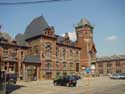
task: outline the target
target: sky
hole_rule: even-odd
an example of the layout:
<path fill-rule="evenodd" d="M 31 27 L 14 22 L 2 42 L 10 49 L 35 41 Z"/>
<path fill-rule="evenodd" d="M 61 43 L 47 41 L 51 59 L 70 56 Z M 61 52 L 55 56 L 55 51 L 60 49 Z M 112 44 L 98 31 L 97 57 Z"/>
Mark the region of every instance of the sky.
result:
<path fill-rule="evenodd" d="M 75 32 L 74 25 L 78 23 L 82 18 L 88 19 L 90 22 L 94 27 L 94 40 L 97 51 L 97 57 L 107 56 L 116 55 L 121 55 L 125 54 L 125 0 L 72 0 L 70 1 L 59 2 L 45 3 L 38 4 L 24 5 L 0 5 L 0 25 L 2 25 L 1 31 L 3 31 L 7 32 L 13 37 L 14 37 L 19 33 L 24 33 L 25 30 L 28 24 L 35 18 L 42 15 L 46 20 L 50 26 L 54 26 L 55 28 L 56 34 L 62 35 L 68 31 L 72 40 L 75 40 Z M 0 2 L 9 2 L 36 1 L 38 0 L 0 0 Z"/>

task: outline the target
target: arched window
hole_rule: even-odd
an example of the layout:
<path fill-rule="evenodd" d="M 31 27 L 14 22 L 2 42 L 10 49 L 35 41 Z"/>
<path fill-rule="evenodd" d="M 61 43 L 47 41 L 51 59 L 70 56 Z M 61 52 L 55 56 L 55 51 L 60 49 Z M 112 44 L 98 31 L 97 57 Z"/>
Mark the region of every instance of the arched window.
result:
<path fill-rule="evenodd" d="M 56 69 L 60 69 L 60 64 L 58 63 L 56 63 Z"/>
<path fill-rule="evenodd" d="M 50 59 L 48 60 L 52 59 L 52 47 L 50 43 L 47 43 L 45 46 L 45 53 L 46 59 Z"/>
<path fill-rule="evenodd" d="M 79 61 L 79 51 L 76 51 L 75 57 L 77 61 L 78 59 Z"/>
<path fill-rule="evenodd" d="M 120 62 L 118 60 L 116 63 L 116 73 L 121 73 L 121 68 L 122 70 Z"/>
<path fill-rule="evenodd" d="M 71 48 L 70 50 L 70 58 L 72 61 L 73 57 L 73 52 Z"/>
<path fill-rule="evenodd" d="M 62 53 L 63 60 L 67 59 L 66 58 L 66 51 L 64 47 Z"/>
<path fill-rule="evenodd" d="M 74 69 L 73 68 L 73 63 L 70 63 L 69 66 L 70 70 Z"/>
<path fill-rule="evenodd" d="M 35 55 L 39 55 L 39 47 L 40 46 L 36 45 L 32 48 L 34 49 L 34 53 Z"/>
<path fill-rule="evenodd" d="M 51 69 L 52 68 L 52 64 L 51 63 L 47 63 L 46 65 L 46 69 Z"/>
<path fill-rule="evenodd" d="M 56 47 L 56 60 L 59 61 L 59 49 L 60 48 Z"/>
<path fill-rule="evenodd" d="M 63 62 L 63 69 L 66 69 L 67 65 L 66 66 L 66 62 Z"/>

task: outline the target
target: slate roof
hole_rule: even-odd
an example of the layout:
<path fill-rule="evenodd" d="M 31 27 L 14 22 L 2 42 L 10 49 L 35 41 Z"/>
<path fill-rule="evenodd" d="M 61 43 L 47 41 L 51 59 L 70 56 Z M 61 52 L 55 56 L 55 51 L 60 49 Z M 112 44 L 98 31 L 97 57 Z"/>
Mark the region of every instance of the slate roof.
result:
<path fill-rule="evenodd" d="M 64 42 L 64 37 L 57 35 L 55 35 L 57 39 L 57 43 L 63 44 L 62 43 Z"/>
<path fill-rule="evenodd" d="M 24 46 L 28 46 L 26 44 L 25 38 L 25 35 L 23 34 L 17 34 L 15 38 L 15 40 L 16 40 L 18 45 Z"/>
<path fill-rule="evenodd" d="M 57 43 L 62 44 L 64 44 L 65 38 L 65 37 L 57 35 L 55 35 L 57 39 Z M 75 47 L 75 42 L 74 42 L 70 40 L 68 41 L 70 41 L 69 46 L 71 46 Z"/>
<path fill-rule="evenodd" d="M 41 63 L 41 61 L 40 56 L 36 55 L 30 55 L 32 56 L 27 56 L 25 57 L 23 62 L 26 63 Z"/>
<path fill-rule="evenodd" d="M 49 28 L 49 26 L 43 16 L 38 16 L 40 17 L 35 18 L 27 27 L 24 33 L 25 37 L 25 39 L 27 39 L 41 35 L 46 31 L 43 31 L 47 28 Z"/>
<path fill-rule="evenodd" d="M 9 41 L 12 40 L 11 36 L 6 32 L 0 32 L 0 39 L 5 39 Z"/>
<path fill-rule="evenodd" d="M 81 19 L 79 23 L 78 22 L 78 26 L 86 25 L 86 24 L 91 26 L 90 22 L 86 19 Z"/>
<path fill-rule="evenodd" d="M 105 61 L 112 60 L 125 59 L 125 55 L 112 55 L 114 56 L 109 56 L 108 58 L 108 56 L 97 58 L 97 61 Z"/>

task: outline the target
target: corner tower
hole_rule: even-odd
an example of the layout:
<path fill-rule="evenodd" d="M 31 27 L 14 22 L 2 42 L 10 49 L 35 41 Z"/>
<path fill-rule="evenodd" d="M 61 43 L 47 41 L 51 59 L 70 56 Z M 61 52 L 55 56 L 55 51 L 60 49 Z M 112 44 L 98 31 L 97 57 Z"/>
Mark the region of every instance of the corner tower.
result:
<path fill-rule="evenodd" d="M 96 56 L 96 50 L 95 45 L 93 39 L 93 30 L 94 28 L 91 24 L 87 19 L 81 19 L 79 23 L 75 26 L 75 28 L 77 39 L 76 45 L 80 48 L 81 48 L 80 61 L 81 69 L 84 67 L 90 67 L 90 64 L 93 62 L 95 62 Z"/>

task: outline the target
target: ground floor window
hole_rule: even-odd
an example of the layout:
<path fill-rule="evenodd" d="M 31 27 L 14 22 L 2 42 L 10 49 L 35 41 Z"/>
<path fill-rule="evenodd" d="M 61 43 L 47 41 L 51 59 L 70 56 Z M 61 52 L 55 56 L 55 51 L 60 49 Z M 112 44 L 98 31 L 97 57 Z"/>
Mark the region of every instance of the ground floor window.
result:
<path fill-rule="evenodd" d="M 60 72 L 56 72 L 56 77 L 60 76 Z"/>
<path fill-rule="evenodd" d="M 66 76 L 68 74 L 65 72 L 63 72 L 63 76 Z"/>
<path fill-rule="evenodd" d="M 5 71 L 9 72 L 10 73 L 16 73 L 16 62 L 2 62 L 2 70 Z"/>
<path fill-rule="evenodd" d="M 45 78 L 48 79 L 52 79 L 52 72 L 46 72 Z"/>

